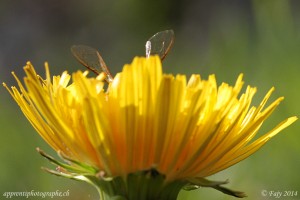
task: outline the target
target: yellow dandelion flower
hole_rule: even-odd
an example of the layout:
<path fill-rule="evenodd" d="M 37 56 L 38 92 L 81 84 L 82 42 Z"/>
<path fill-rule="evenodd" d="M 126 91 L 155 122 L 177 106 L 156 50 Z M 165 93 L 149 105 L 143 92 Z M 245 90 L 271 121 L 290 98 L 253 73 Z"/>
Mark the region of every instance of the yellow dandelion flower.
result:
<path fill-rule="evenodd" d="M 53 173 L 64 176 L 89 182 L 97 186 L 103 199 L 118 196 L 129 200 L 142 199 L 176 199 L 178 193 L 181 188 L 193 189 L 199 186 L 212 187 L 225 193 L 239 197 L 244 197 L 244 193 L 233 191 L 223 187 L 226 182 L 217 182 L 209 181 L 204 178 L 227 168 L 239 162 L 255 152 L 271 138 L 295 121 L 297 117 L 290 117 L 279 124 L 269 132 L 253 140 L 262 125 L 283 99 L 279 98 L 267 106 L 265 105 L 275 88 L 271 88 L 257 107 L 251 105 L 251 100 L 256 92 L 256 88 L 248 86 L 244 93 L 240 94 L 243 84 L 241 74 L 233 87 L 223 82 L 219 87 L 214 75 L 210 75 L 207 80 L 201 79 L 200 75 L 192 75 L 188 82 L 185 75 L 177 75 L 163 74 L 160 58 L 155 55 L 148 58 L 135 58 L 132 63 L 124 66 L 122 72 L 118 73 L 106 89 L 105 78 L 103 74 L 93 78 L 88 77 L 86 72 L 79 71 L 71 75 L 64 71 L 61 76 L 51 78 L 47 63 L 45 80 L 37 74 L 30 62 L 24 68 L 26 75 L 23 85 L 14 73 L 19 89 L 15 87 L 9 88 L 4 84 L 25 115 L 32 125 L 45 141 L 66 160 L 68 164 L 61 163 L 41 151 L 39 152 L 60 167 L 59 171 L 47 170 Z"/>

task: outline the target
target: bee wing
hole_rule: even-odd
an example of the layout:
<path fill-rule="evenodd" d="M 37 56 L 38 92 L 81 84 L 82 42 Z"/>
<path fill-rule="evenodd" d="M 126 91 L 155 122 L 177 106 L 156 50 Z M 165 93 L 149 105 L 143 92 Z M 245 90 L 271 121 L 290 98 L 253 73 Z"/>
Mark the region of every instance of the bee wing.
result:
<path fill-rule="evenodd" d="M 164 59 L 170 50 L 174 42 L 175 36 L 174 31 L 172 30 L 166 30 L 157 33 L 150 38 L 148 40 L 146 43 L 146 57 L 148 57 L 155 54 L 159 55 L 162 61 Z"/>
<path fill-rule="evenodd" d="M 91 47 L 84 45 L 74 45 L 71 47 L 71 51 L 72 53 L 79 62 L 87 68 L 92 71 L 96 74 L 100 74 L 102 70 L 106 75 L 106 80 L 107 82 L 111 82 L 113 79 L 104 61 L 99 52 L 95 49 Z"/>

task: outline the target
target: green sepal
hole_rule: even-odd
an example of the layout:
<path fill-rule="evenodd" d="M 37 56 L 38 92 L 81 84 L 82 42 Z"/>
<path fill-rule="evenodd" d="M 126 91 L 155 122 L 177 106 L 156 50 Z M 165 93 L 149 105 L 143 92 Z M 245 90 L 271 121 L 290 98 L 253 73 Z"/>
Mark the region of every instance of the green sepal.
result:
<path fill-rule="evenodd" d="M 68 157 L 60 151 L 58 151 L 58 156 L 62 159 L 66 161 L 68 161 L 77 166 L 78 166 L 83 169 L 92 173 L 97 173 L 98 169 L 95 168 L 91 166 L 77 161 L 69 157 Z"/>
<path fill-rule="evenodd" d="M 51 156 L 47 154 L 39 148 L 36 148 L 36 149 L 42 156 L 48 160 L 53 164 L 58 166 L 62 168 L 62 171 L 68 171 L 68 173 L 83 174 L 90 174 L 90 175 L 94 174 L 98 172 L 98 170 L 92 167 L 78 162 L 71 159 L 67 157 L 62 155 L 62 153 L 58 153 L 58 154 L 63 160 L 67 160 L 70 164 L 71 163 L 75 165 L 71 165 L 60 162 Z"/>
<path fill-rule="evenodd" d="M 215 189 L 224 193 L 238 198 L 242 198 L 247 197 L 245 193 L 244 192 L 236 191 L 221 186 L 230 182 L 228 180 L 224 181 L 211 181 L 204 178 L 196 177 L 197 178 L 192 178 L 188 179 L 188 181 L 189 183 L 185 186 L 182 188 L 186 190 L 191 190 L 196 189 L 200 187 L 210 187 Z"/>

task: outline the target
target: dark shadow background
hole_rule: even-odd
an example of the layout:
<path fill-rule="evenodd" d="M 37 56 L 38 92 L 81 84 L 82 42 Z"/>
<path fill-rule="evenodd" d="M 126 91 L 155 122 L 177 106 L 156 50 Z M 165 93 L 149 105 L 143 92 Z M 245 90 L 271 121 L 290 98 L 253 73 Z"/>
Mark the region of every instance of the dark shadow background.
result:
<path fill-rule="evenodd" d="M 135 55 L 143 56 L 145 41 L 156 32 L 167 29 L 174 29 L 176 38 L 173 48 L 164 62 L 164 71 L 168 73 L 182 73 L 186 74 L 199 73 L 204 79 L 211 73 L 215 73 L 220 84 L 223 80 L 233 85 L 239 73 L 244 73 L 246 85 L 257 86 L 258 92 L 254 100 L 254 105 L 258 104 L 268 90 L 273 86 L 277 89 L 272 99 L 285 95 L 285 100 L 265 124 L 259 133 L 264 134 L 282 120 L 293 115 L 299 115 L 299 104 L 300 40 L 299 36 L 300 16 L 300 2 L 295 0 L 291 1 L 273 0 L 247 0 L 243 1 L 233 0 L 203 0 L 199 1 L 167 0 L 160 1 L 152 0 L 139 1 L 135 0 L 111 1 L 96 0 L 76 1 L 67 0 L 33 1 L 1 0 L 0 5 L 0 80 L 10 85 L 16 85 L 10 73 L 14 70 L 20 78 L 24 75 L 22 68 L 28 60 L 32 62 L 39 74 L 44 74 L 43 62 L 48 61 L 50 65 L 52 74 L 59 74 L 68 69 L 70 73 L 83 68 L 73 57 L 70 52 L 70 46 L 74 44 L 84 44 L 97 48 L 114 74 L 121 70 L 124 63 L 130 63 Z M 41 171 L 40 166 L 53 167 L 34 150 L 37 146 L 54 155 L 55 154 L 35 132 L 6 91 L 0 88 L 0 124 L 1 128 L 0 155 L 0 195 L 9 191 L 69 191 L 70 197 L 57 197 L 53 199 L 67 199 L 78 200 L 98 198 L 96 191 L 87 184 L 56 177 Z M 274 199 L 274 197 L 263 197 L 260 191 L 298 191 L 298 196 L 281 199 L 300 199 L 300 188 L 299 169 L 300 165 L 299 126 L 297 122 L 274 138 L 257 153 L 244 161 L 210 178 L 220 180 L 231 179 L 228 187 L 247 192 L 249 199 Z M 179 197 L 180 200 L 206 199 L 235 199 L 210 189 L 202 188 L 190 193 L 182 192 Z"/>

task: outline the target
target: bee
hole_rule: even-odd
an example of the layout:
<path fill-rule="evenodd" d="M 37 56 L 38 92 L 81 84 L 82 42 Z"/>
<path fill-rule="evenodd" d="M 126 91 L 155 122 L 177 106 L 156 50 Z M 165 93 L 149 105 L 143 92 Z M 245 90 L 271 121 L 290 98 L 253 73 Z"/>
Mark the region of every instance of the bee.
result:
<path fill-rule="evenodd" d="M 113 76 L 112 76 L 99 51 L 91 47 L 84 45 L 74 45 L 70 48 L 72 53 L 77 60 L 89 70 L 93 72 L 98 75 L 102 72 L 104 72 L 106 76 L 106 82 L 109 83 L 113 81 Z M 148 39 L 145 45 L 146 54 L 146 58 L 150 57 L 150 55 L 159 55 L 162 61 L 166 57 L 172 46 L 174 42 L 175 36 L 173 30 L 167 30 L 156 33 Z"/>

